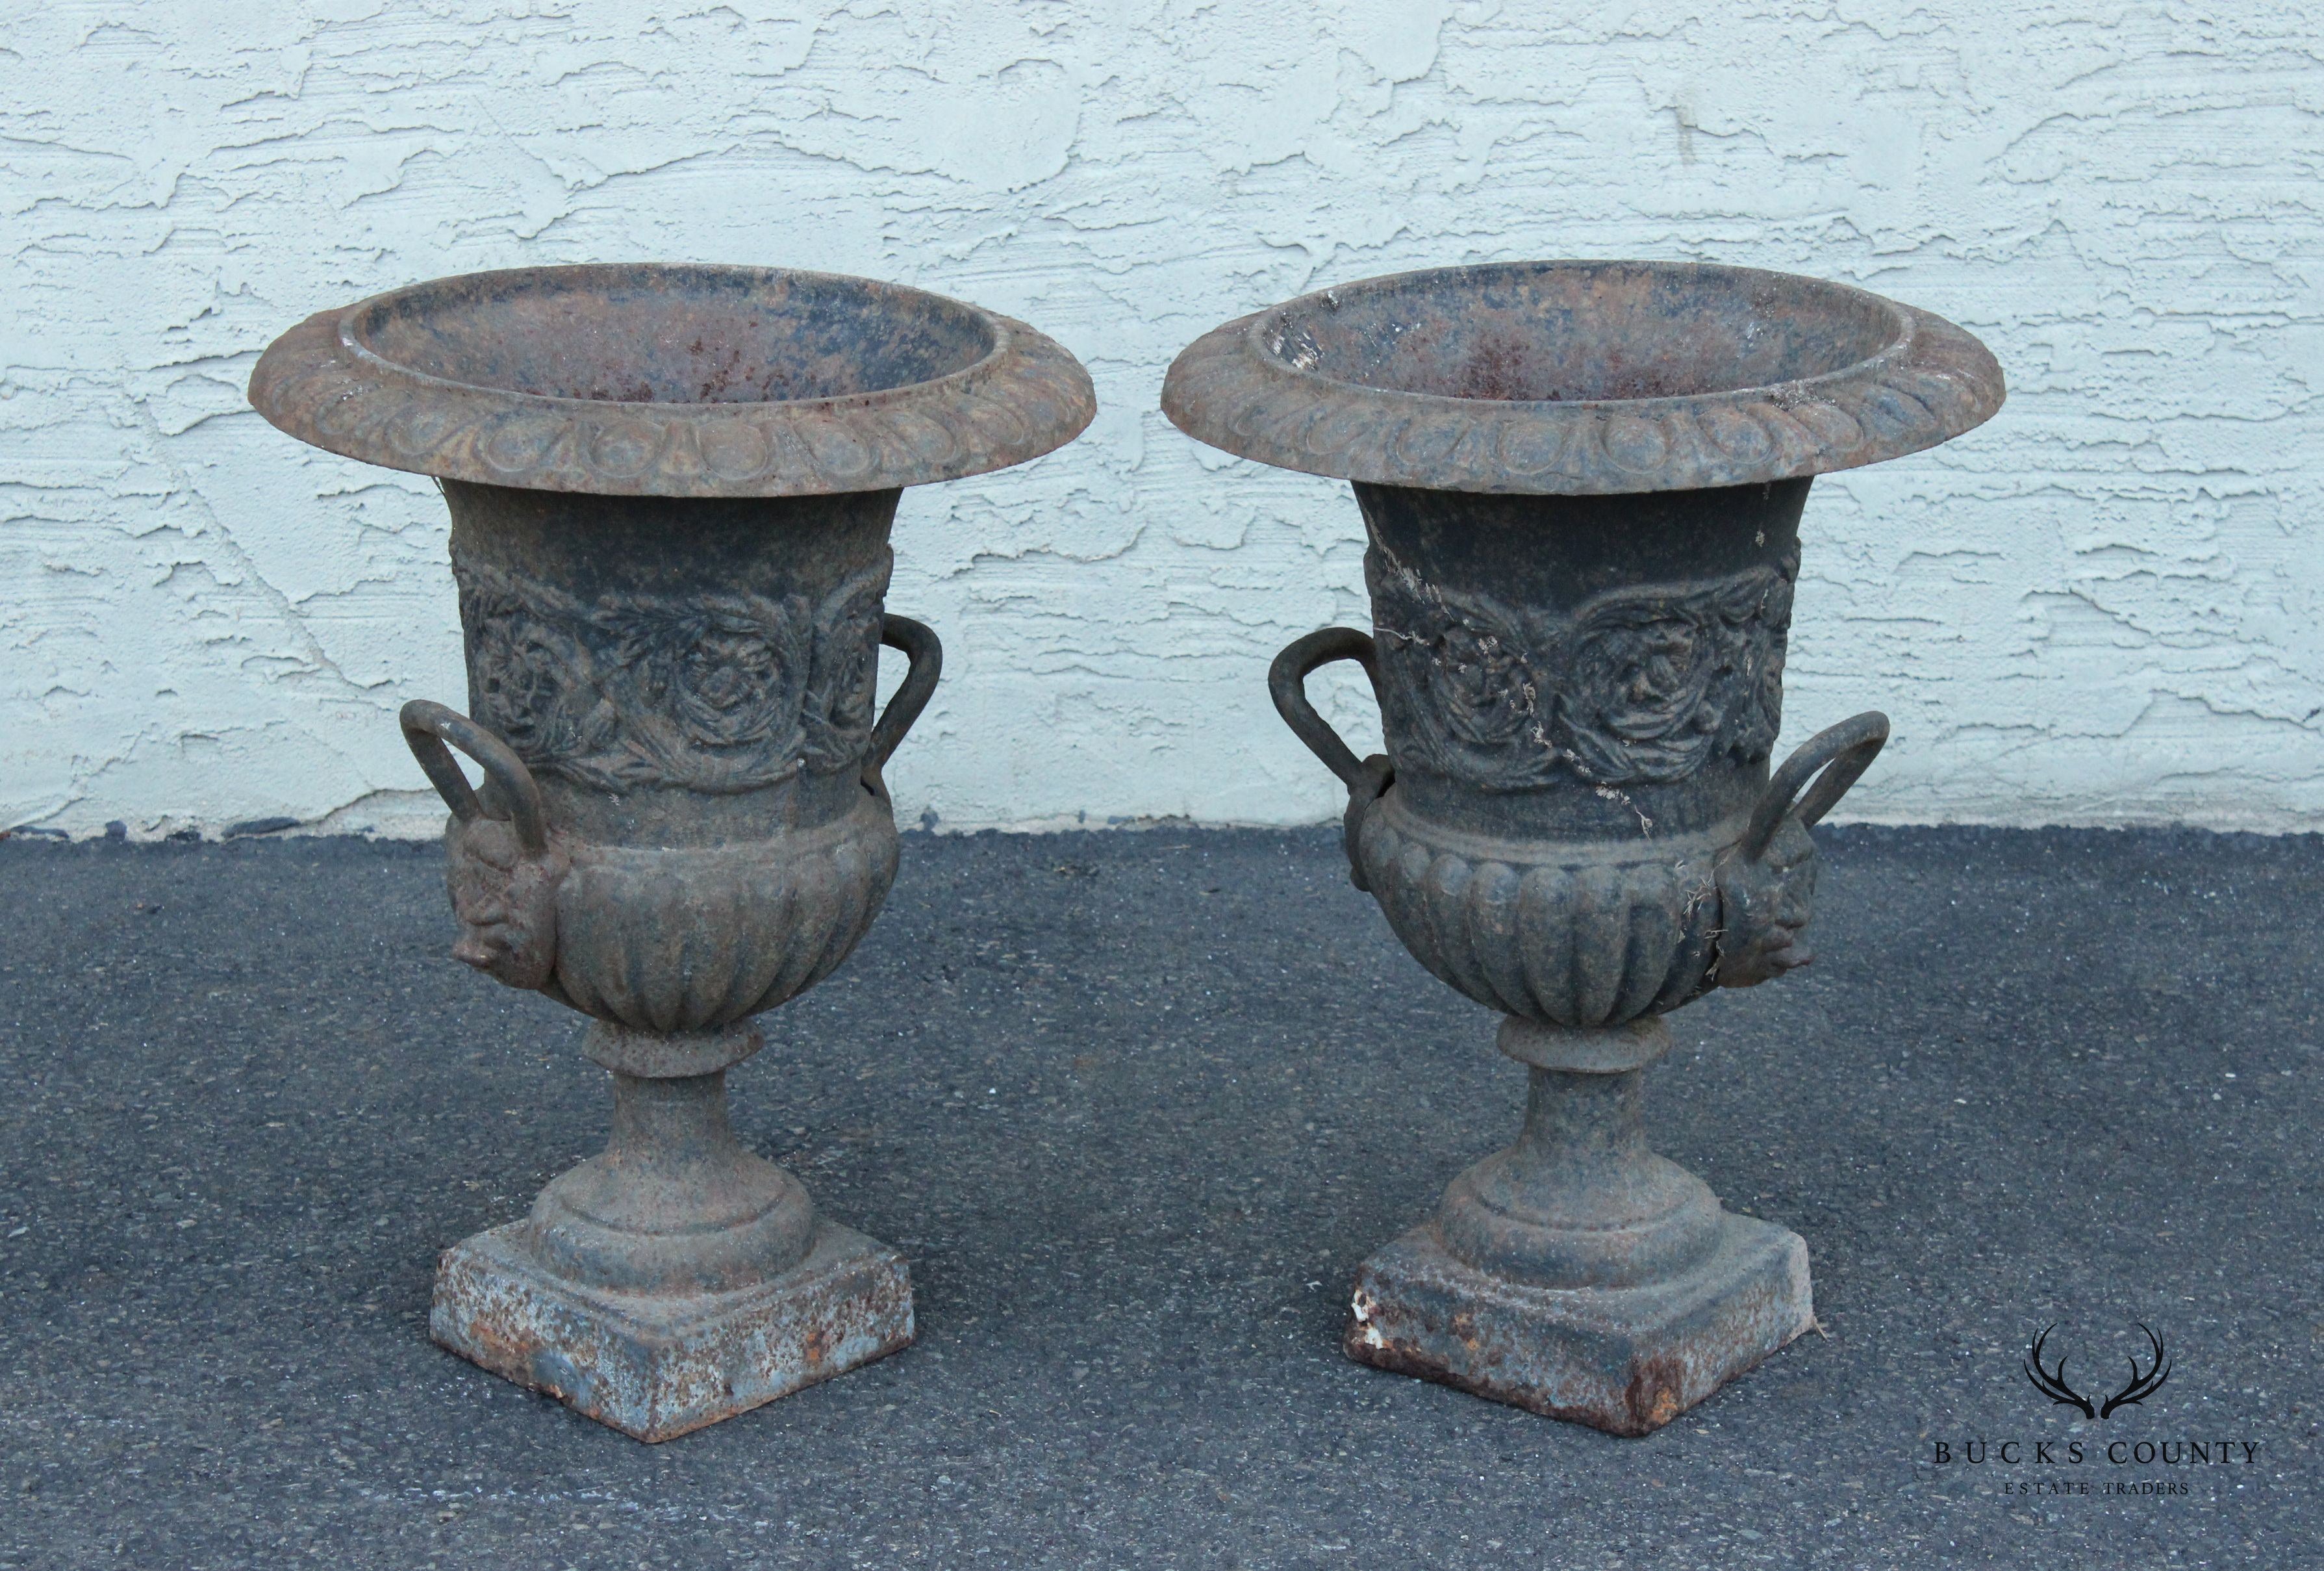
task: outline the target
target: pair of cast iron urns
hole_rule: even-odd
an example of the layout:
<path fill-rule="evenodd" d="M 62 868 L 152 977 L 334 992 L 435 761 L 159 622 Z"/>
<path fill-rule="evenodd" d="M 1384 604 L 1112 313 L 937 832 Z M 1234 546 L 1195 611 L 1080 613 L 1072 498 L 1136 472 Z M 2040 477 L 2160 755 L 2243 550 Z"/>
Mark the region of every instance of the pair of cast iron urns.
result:
<path fill-rule="evenodd" d="M 1925 448 L 1985 420 L 2003 400 L 2001 374 L 1980 343 L 1944 320 L 1848 287 L 1760 271 L 1670 263 L 1558 262 L 1411 273 L 1313 294 L 1218 328 L 1178 357 L 1162 394 L 1168 417 L 1194 438 L 1259 462 L 1351 480 L 1368 528 L 1372 633 L 1335 627 L 1293 642 L 1268 675 L 1282 716 L 1345 784 L 1351 875 L 1431 973 L 1504 1016 L 1499 1049 L 1531 1069 L 1523 1132 L 1452 1181 L 1437 1213 L 1358 1268 L 1344 1345 L 1350 1356 L 1626 1435 L 1655 1429 L 1813 1324 L 1805 1243 L 1790 1231 L 1725 1211 L 1704 1184 L 1643 1143 L 1640 1074 L 1670 1043 L 1660 1016 L 1720 985 L 1752 985 L 1803 963 L 1817 855 L 1807 831 L 1861 774 L 1888 734 L 1877 713 L 1821 732 L 1772 772 L 1803 507 L 1812 476 Z M 457 1243 L 440 1261 L 430 1329 L 446 1347 L 644 1440 L 680 1435 L 903 1347 L 915 1335 L 906 1262 L 892 1251 L 817 1214 L 798 1179 L 743 1148 L 727 1125 L 724 1074 L 762 1045 L 751 1020 L 830 975 L 872 925 L 895 875 L 899 845 L 881 772 L 937 683 L 936 635 L 883 607 L 900 488 L 1017 465 L 1068 442 L 1094 415 L 1090 381 L 1065 349 L 1024 324 L 917 290 L 806 272 L 697 266 L 574 266 L 493 273 L 422 284 L 312 317 L 272 345 L 252 379 L 253 403 L 290 435 L 346 456 L 438 476 L 449 504 L 470 711 L 410 703 L 402 730 L 453 813 L 446 832 L 459 959 L 592 1016 L 583 1050 L 613 1077 L 611 1145 L 546 1187 L 528 1218 Z M 1359 760 L 1306 702 L 1304 679 L 1330 661 L 1359 661 L 1379 700 L 1388 754 Z M 874 713 L 881 645 L 909 662 L 886 709 Z"/>

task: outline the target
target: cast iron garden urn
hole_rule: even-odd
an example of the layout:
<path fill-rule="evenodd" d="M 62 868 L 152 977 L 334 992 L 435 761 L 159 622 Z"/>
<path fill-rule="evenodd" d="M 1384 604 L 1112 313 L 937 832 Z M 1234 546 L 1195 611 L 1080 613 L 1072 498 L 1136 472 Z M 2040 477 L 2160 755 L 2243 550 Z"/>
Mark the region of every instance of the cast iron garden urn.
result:
<path fill-rule="evenodd" d="M 549 1185 L 527 1218 L 457 1243 L 439 1261 L 430 1330 L 446 1347 L 633 1436 L 654 1441 L 708 1424 L 899 1349 L 914 1335 L 908 1272 L 895 1252 L 818 1215 L 796 1178 L 743 1148 L 727 1124 L 724 1072 L 763 1045 L 751 1021 L 834 972 L 872 923 L 896 873 L 899 841 L 881 771 L 936 687 L 941 652 L 929 628 L 883 611 L 899 488 L 1016 465 L 1065 443 L 1093 417 L 1091 383 L 1065 350 L 1024 324 L 921 291 L 847 277 L 760 268 L 607 264 L 515 270 L 428 282 L 312 317 L 275 341 L 254 372 L 251 402 L 284 431 L 337 454 L 438 477 L 447 498 L 469 686 L 467 714 L 420 701 L 403 708 L 404 736 L 453 813 L 445 833 L 462 961 L 590 1015 L 583 1051 L 613 1074 L 610 1147 Z M 903 652 L 909 668 L 883 713 L 874 712 L 879 646 Z M 482 770 L 472 790 L 451 749 Z"/>
<path fill-rule="evenodd" d="M 1812 1326 L 1806 1244 L 1785 1228 L 1725 1211 L 1702 1180 L 1646 1149 L 1639 1123 L 1641 1071 L 1670 1045 L 1661 1015 L 1718 986 L 1750 986 L 1803 963 L 1817 852 L 1807 832 L 1871 763 L 1889 727 L 1871 712 L 1815 735 L 1771 773 L 1803 509 L 1812 476 L 1932 447 L 1988 419 L 2004 398 L 1998 366 L 1973 337 L 1930 314 L 1832 282 L 1726 266 L 1556 261 L 1411 273 L 1324 291 L 1224 325 L 1187 347 L 1168 373 L 1164 409 L 1201 441 L 1267 464 L 1351 480 L 1367 527 L 1371 633 L 1332 628 L 1296 641 L 1274 663 L 1269 687 L 1284 719 L 1349 788 L 1345 837 L 1355 884 L 1373 894 L 1402 943 L 1438 978 L 1503 1015 L 1499 1047 L 1530 1069 L 1528 1108 L 1517 1142 L 1457 1176 L 1434 1215 L 1360 1266 L 1343 1346 L 1351 1357 L 1624 1435 L 1650 1432 Z M 1307 703 L 1305 676 L 1341 659 L 1367 670 L 1381 709 L 1387 754 L 1359 761 Z"/>

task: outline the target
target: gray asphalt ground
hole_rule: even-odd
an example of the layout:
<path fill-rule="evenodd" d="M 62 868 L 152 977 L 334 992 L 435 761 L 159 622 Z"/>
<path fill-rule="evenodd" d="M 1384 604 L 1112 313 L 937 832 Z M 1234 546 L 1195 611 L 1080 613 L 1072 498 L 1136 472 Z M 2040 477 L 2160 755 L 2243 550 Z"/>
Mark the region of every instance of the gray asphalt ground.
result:
<path fill-rule="evenodd" d="M 1490 1051 L 1492 1019 L 1421 972 L 1342 873 L 1332 834 L 1161 830 L 1066 836 L 907 837 L 903 875 L 882 919 L 838 978 L 769 1018 L 770 1049 L 734 1075 L 737 1127 L 805 1178 L 827 1212 L 904 1249 L 916 1276 L 921 1342 L 899 1356 L 665 1446 L 645 1447 L 439 1353 L 422 1330 L 435 1253 L 466 1233 L 519 1215 L 540 1184 L 602 1141 L 608 1099 L 567 1014 L 453 963 L 437 848 L 321 840 L 191 846 L 0 844 L 0 1565 L 10 1566 L 2264 1566 L 2324 1563 L 2318 1493 L 2320 1028 L 2313 982 L 2324 919 L 2324 843 L 2169 833 L 1829 831 L 1815 967 L 1753 993 L 1721 993 L 1673 1018 L 1680 1047 L 1649 1078 L 1657 1142 L 1742 1209 L 1787 1224 L 1810 1240 L 1823 1327 L 1652 1438 L 1621 1441 L 1342 1361 L 1335 1349 L 1351 1267 L 1428 1208 L 1447 1178 L 1515 1131 L 1523 1073 Z M 2149 1323 L 2175 1361 L 2163 1390 L 2100 1423 L 2045 1401 L 2019 1372 L 2027 1340 L 2051 1320 L 2077 1383 L 2110 1391 Z M 2110 1465 L 2105 1446 L 2191 1439 L 2254 1461 Z"/>

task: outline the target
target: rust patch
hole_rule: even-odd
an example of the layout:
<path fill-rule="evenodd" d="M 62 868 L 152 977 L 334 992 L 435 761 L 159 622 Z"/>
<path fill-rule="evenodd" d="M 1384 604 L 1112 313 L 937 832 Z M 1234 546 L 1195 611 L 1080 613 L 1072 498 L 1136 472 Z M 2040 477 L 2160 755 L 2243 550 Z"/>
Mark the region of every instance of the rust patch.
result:
<path fill-rule="evenodd" d="M 901 1257 L 853 1231 L 823 1223 L 805 1260 L 782 1277 L 749 1289 L 719 1293 L 641 1295 L 597 1292 L 560 1278 L 534 1254 L 524 1224 L 492 1230 L 447 1251 L 439 1268 L 430 1332 L 438 1344 L 502 1376 L 558 1400 L 576 1411 L 644 1441 L 657 1442 L 692 1432 L 908 1346 L 913 1335 L 909 1277 Z"/>
<path fill-rule="evenodd" d="M 1686 1372 L 1684 1363 L 1674 1356 L 1641 1359 L 1624 1394 L 1624 1405 L 1637 1425 L 1637 1433 L 1644 1434 L 1669 1423 L 1682 1409 Z"/>
<path fill-rule="evenodd" d="M 1761 1221 L 1729 1216 L 1713 1254 L 1693 1272 L 1652 1288 L 1607 1290 L 1545 1289 L 1509 1282 L 1461 1261 L 1428 1224 L 1413 1230 L 1362 1263 L 1342 1339 L 1342 1350 L 1351 1360 L 1628 1437 L 1649 1434 L 1794 1338 L 1809 1310 L 1804 1271 L 1794 1274 L 1804 1250 L 1795 1236 Z"/>

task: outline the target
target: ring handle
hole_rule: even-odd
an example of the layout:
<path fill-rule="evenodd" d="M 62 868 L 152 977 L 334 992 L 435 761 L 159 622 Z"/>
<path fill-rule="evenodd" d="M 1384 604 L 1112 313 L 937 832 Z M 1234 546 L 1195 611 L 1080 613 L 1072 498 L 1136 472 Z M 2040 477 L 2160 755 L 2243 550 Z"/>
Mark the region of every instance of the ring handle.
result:
<path fill-rule="evenodd" d="M 1331 627 L 1307 634 L 1285 648 L 1270 664 L 1268 690 L 1279 715 L 1293 732 L 1353 794 L 1363 793 L 1375 798 L 1386 791 L 1386 782 L 1377 780 L 1378 769 L 1369 769 L 1306 699 L 1305 679 L 1322 666 L 1343 660 L 1360 663 L 1378 695 L 1379 672 L 1376 645 L 1372 636 L 1348 627 Z"/>
<path fill-rule="evenodd" d="M 1832 725 L 1809 738 L 1775 772 L 1758 801 L 1738 846 L 1741 855 L 1755 861 L 1764 855 L 1786 817 L 1794 811 L 1803 826 L 1814 826 L 1849 790 L 1881 751 L 1890 735 L 1889 718 L 1879 711 L 1868 711 Z"/>
<path fill-rule="evenodd" d="M 453 814 L 465 824 L 488 815 L 450 752 L 455 747 L 476 762 L 508 804 L 519 843 L 526 853 L 539 856 L 548 849 L 545 809 L 539 787 L 522 761 L 500 737 L 464 715 L 430 700 L 413 700 L 403 705 L 399 718 L 403 735 L 417 761 Z"/>
<path fill-rule="evenodd" d="M 934 695 L 942 670 L 942 645 L 933 630 L 920 622 L 891 614 L 882 614 L 880 643 L 905 653 L 908 661 L 907 674 L 873 725 L 865 769 L 867 773 L 876 775 L 892 755 Z"/>

